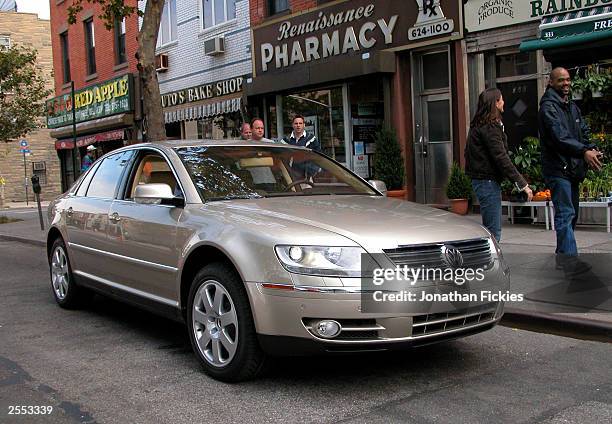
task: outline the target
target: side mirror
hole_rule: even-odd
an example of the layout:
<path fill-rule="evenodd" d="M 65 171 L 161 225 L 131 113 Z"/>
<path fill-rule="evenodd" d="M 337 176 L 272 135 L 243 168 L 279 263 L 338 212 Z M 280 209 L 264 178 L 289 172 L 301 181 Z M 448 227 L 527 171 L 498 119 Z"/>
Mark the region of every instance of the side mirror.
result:
<path fill-rule="evenodd" d="M 137 186 L 134 193 L 134 199 L 137 204 L 162 204 L 171 205 L 179 207 L 183 207 L 186 203 L 182 197 L 178 197 L 174 195 L 171 188 L 168 184 L 160 183 L 141 184 Z"/>
<path fill-rule="evenodd" d="M 383 181 L 379 180 L 369 180 L 368 183 L 375 189 L 385 195 L 387 193 L 387 189 L 386 185 Z"/>

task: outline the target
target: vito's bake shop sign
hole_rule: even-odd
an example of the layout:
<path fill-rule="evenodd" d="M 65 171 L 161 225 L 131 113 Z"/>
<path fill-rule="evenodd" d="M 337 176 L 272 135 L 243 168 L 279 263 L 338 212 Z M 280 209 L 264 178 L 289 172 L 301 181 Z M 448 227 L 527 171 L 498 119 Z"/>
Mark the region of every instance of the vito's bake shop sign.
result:
<path fill-rule="evenodd" d="M 360 55 L 371 51 L 388 49 L 451 35 L 459 36 L 460 0 L 406 0 L 402 1 L 386 0 L 350 0 L 318 8 L 308 13 L 291 16 L 282 20 L 263 24 L 253 30 L 256 74 L 272 73 L 310 63 L 316 63 L 345 55 Z"/>

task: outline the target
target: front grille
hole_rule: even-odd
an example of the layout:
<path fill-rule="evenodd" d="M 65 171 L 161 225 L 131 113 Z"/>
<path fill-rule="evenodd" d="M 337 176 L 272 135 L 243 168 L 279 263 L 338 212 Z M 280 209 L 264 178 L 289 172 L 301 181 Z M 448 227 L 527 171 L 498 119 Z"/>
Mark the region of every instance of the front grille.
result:
<path fill-rule="evenodd" d="M 417 337 L 426 336 L 447 331 L 469 327 L 478 324 L 493 322 L 495 318 L 495 313 L 498 306 L 497 301 L 483 305 L 466 308 L 450 312 L 419 315 L 413 317 L 413 325 L 412 336 Z"/>
<path fill-rule="evenodd" d="M 463 258 L 463 268 L 488 268 L 492 263 L 492 256 L 489 241 L 487 238 L 479 239 L 456 241 L 445 243 L 426 244 L 420 245 L 401 246 L 395 249 L 385 249 L 384 252 L 395 265 L 404 267 L 417 268 L 422 266 L 426 268 L 446 268 L 447 266 L 443 259 L 442 248 L 445 245 L 457 248 Z"/>

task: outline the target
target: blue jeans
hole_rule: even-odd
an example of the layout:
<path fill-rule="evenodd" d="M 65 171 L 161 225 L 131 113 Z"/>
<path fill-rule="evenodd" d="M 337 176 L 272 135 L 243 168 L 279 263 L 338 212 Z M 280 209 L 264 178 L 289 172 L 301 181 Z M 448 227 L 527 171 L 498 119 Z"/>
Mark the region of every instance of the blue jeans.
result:
<path fill-rule="evenodd" d="M 578 217 L 579 209 L 579 183 L 571 181 L 561 177 L 545 177 L 546 185 L 550 188 L 555 212 L 554 219 L 557 242 L 556 253 L 574 257 L 578 254 L 574 231 Z"/>
<path fill-rule="evenodd" d="M 501 190 L 500 186 L 496 181 L 488 180 L 472 179 L 472 186 L 480 204 L 480 212 L 483 224 L 493 235 L 497 241 L 501 241 L 501 214 L 502 210 L 501 205 Z"/>

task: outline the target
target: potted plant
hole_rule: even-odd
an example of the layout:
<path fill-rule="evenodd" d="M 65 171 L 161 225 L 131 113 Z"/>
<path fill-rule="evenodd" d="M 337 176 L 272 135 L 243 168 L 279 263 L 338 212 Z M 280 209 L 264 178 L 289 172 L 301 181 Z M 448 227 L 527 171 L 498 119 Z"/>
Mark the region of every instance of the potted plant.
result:
<path fill-rule="evenodd" d="M 609 84 L 609 78 L 607 74 L 592 72 L 588 76 L 587 83 L 590 90 L 593 98 L 598 98 L 603 97 L 603 92 L 608 88 Z"/>
<path fill-rule="evenodd" d="M 522 142 L 516 150 L 509 153 L 517 169 L 525 178 L 534 192 L 538 189 L 544 188 L 544 178 L 542 173 L 540 147 L 539 139 L 535 137 L 524 137 Z M 513 194 L 517 201 L 523 201 L 524 195 L 522 192 L 520 193 L 514 189 Z"/>
<path fill-rule="evenodd" d="M 392 130 L 387 129 L 383 129 L 376 134 L 376 148 L 373 160 L 375 179 L 383 181 L 387 187 L 387 196 L 392 197 L 405 198 L 406 192 L 404 187 L 405 169 L 403 156 L 395 134 Z"/>
<path fill-rule="evenodd" d="M 446 189 L 446 194 L 450 202 L 450 208 L 452 212 L 462 215 L 468 214 L 468 202 L 472 194 L 472 189 L 471 180 L 464 172 L 458 164 L 454 162 L 451 169 Z"/>
<path fill-rule="evenodd" d="M 571 83 L 571 91 L 573 100 L 582 100 L 584 93 L 588 88 L 588 80 L 579 76 L 577 73 Z"/>

